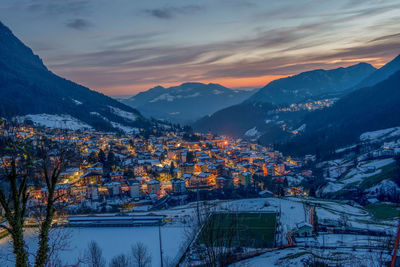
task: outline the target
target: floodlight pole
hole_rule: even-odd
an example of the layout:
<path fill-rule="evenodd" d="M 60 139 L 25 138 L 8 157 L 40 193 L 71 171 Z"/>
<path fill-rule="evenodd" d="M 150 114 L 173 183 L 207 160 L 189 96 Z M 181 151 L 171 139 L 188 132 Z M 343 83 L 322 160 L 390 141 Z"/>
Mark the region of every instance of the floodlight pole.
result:
<path fill-rule="evenodd" d="M 161 220 L 159 220 L 159 226 L 158 224 L 159 232 L 159 243 L 160 255 L 160 259 L 161 263 L 160 266 L 163 267 L 163 261 L 162 250 L 162 246 L 161 231 Z"/>

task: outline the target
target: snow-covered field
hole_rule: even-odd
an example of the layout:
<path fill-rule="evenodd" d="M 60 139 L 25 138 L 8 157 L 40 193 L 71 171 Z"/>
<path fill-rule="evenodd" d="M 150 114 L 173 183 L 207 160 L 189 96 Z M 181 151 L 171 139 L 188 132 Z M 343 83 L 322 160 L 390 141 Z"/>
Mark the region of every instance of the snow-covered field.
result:
<path fill-rule="evenodd" d="M 60 115 L 44 114 L 27 114 L 29 115 L 15 117 L 18 121 L 31 120 L 34 124 L 38 126 L 42 126 L 50 128 L 66 129 L 73 130 L 85 130 L 93 128 L 89 125 L 69 115 L 64 114 Z"/>
<path fill-rule="evenodd" d="M 131 246 L 138 242 L 144 243 L 148 248 L 151 254 L 152 260 L 152 266 L 160 266 L 159 238 L 158 231 L 158 227 L 108 227 L 104 228 L 65 228 L 61 229 L 67 233 L 67 240 L 68 246 L 63 249 L 59 254 L 61 259 L 64 264 L 73 264 L 80 257 L 82 258 L 89 242 L 96 241 L 103 251 L 103 255 L 109 263 L 111 258 L 122 253 L 128 253 Z M 184 228 L 177 226 L 163 226 L 161 229 L 163 249 L 163 256 L 171 260 L 176 256 L 184 239 Z M 0 266 L 5 267 L 15 266 L 12 262 L 12 247 L 8 242 L 10 238 L 4 238 L 0 240 Z M 26 236 L 26 240 L 31 252 L 37 249 L 37 239 L 33 230 L 27 230 Z"/>
<path fill-rule="evenodd" d="M 393 137 L 400 136 L 400 127 L 394 127 L 392 128 L 384 129 L 370 132 L 366 132 L 360 135 L 360 141 L 368 141 L 380 139 Z"/>
<path fill-rule="evenodd" d="M 131 121 L 135 121 L 137 119 L 137 115 L 134 114 L 130 112 L 125 111 L 115 107 L 109 106 L 111 112 L 120 117 L 127 119 Z"/>
<path fill-rule="evenodd" d="M 326 167 L 329 168 L 330 178 L 326 177 L 330 182 L 320 191 L 324 195 L 330 193 L 338 192 L 344 188 L 349 185 L 358 185 L 366 179 L 373 176 L 377 175 L 381 173 L 381 169 L 386 166 L 395 162 L 393 158 L 388 158 L 384 159 L 380 159 L 369 161 L 360 162 L 356 167 L 351 167 L 349 162 L 343 162 L 337 163 L 337 160 L 328 162 L 327 163 L 331 167 Z M 345 173 L 344 177 L 338 178 Z"/>
<path fill-rule="evenodd" d="M 285 198 L 260 198 L 225 201 L 216 200 L 208 202 L 209 207 L 217 211 L 268 212 L 281 212 L 279 228 L 283 234 L 277 236 L 277 242 L 282 241 L 282 245 L 287 245 L 286 234 L 296 228 L 298 223 L 309 222 L 309 211 L 310 205 L 316 205 L 316 214 L 319 221 L 327 219 L 336 221 L 341 220 L 345 215 L 348 226 L 373 230 L 383 230 L 394 233 L 397 221 L 376 222 L 368 212 L 360 206 L 353 206 L 337 201 L 309 198 L 287 197 Z M 108 261 L 113 257 L 119 254 L 128 252 L 131 245 L 139 241 L 144 243 L 151 252 L 154 266 L 159 266 L 159 250 L 158 227 L 141 227 L 111 228 L 65 228 L 65 231 L 70 231 L 71 236 L 67 250 L 60 252 L 61 259 L 67 263 L 73 263 L 78 257 L 82 257 L 88 243 L 92 240 L 96 241 L 103 250 L 104 255 Z M 182 245 L 185 241 L 185 226 L 190 224 L 198 203 L 193 202 L 186 205 L 180 206 L 165 210 L 158 211 L 157 214 L 164 215 L 170 220 L 162 229 L 163 254 L 172 260 L 182 251 Z M 303 266 L 301 260 L 310 255 L 310 249 L 294 248 L 270 252 L 233 266 Z M 324 238 L 320 236 L 315 242 L 332 246 L 354 241 L 364 245 L 372 241 L 374 237 L 369 238 L 364 236 L 326 234 Z M 6 239 L 1 239 L 0 244 L 0 254 L 11 254 L 11 248 Z M 31 232 L 27 231 L 27 243 L 33 251 L 36 247 L 36 240 Z M 362 259 L 361 250 L 356 252 L 348 250 L 352 253 L 360 254 Z M 11 262 L 0 266 L 14 266 Z M 146 214 L 146 212 L 135 212 L 135 214 Z M 4 258 L 0 258 L 1 263 L 5 262 Z M 317 250 L 313 249 L 313 254 Z M 340 252 L 347 249 L 343 248 Z"/>
<path fill-rule="evenodd" d="M 115 122 L 111 122 L 112 126 L 115 128 L 117 128 L 124 132 L 126 134 L 132 134 L 139 133 L 139 129 L 135 127 L 123 126 L 125 125 L 123 125 Z"/>

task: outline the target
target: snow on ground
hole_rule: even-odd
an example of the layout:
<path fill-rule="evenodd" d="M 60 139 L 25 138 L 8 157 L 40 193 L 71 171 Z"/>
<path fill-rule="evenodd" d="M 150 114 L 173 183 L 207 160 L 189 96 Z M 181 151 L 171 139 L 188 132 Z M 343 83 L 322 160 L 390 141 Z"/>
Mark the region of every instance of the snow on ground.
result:
<path fill-rule="evenodd" d="M 148 102 L 154 103 L 152 102 L 163 101 L 165 101 L 163 100 L 170 102 L 174 101 L 177 98 L 182 98 L 182 96 L 180 95 L 174 96 L 168 93 L 163 93 L 165 94 L 162 94 Z"/>
<path fill-rule="evenodd" d="M 303 124 L 295 130 L 292 132 L 303 132 L 306 128 L 306 124 Z"/>
<path fill-rule="evenodd" d="M 80 101 L 74 99 L 70 99 L 77 105 L 81 105 L 84 104 Z"/>
<path fill-rule="evenodd" d="M 19 121 L 30 120 L 37 126 L 42 126 L 50 128 L 54 128 L 74 130 L 85 130 L 93 128 L 89 125 L 69 115 L 65 114 L 59 115 L 48 114 L 42 113 L 44 114 L 30 114 L 23 116 L 19 116 L 15 118 Z"/>
<path fill-rule="evenodd" d="M 69 244 L 66 250 L 60 252 L 60 258 L 64 264 L 72 264 L 76 261 L 78 257 L 82 257 L 87 246 L 92 240 L 96 241 L 103 251 L 103 255 L 109 264 L 111 258 L 122 253 L 128 253 L 131 246 L 138 242 L 144 243 L 148 248 L 151 254 L 152 260 L 152 266 L 160 266 L 160 257 L 159 246 L 158 227 L 106 227 L 104 228 L 61 228 L 68 234 L 67 241 Z M 184 227 L 178 227 L 162 226 L 161 230 L 163 249 L 163 255 L 168 257 L 171 260 L 176 256 L 184 239 Z M 15 265 L 11 262 L 6 263 L 4 256 L 11 254 L 12 248 L 8 242 L 8 238 L 4 238 L 0 240 L 0 260 L 2 263 L 1 267 L 10 267 Z M 31 230 L 27 231 L 26 238 L 28 245 L 33 250 L 37 249 L 37 239 L 34 232 Z"/>
<path fill-rule="evenodd" d="M 106 117 L 103 117 L 100 113 L 96 112 L 90 112 L 91 116 L 92 115 L 98 116 L 104 118 Z"/>
<path fill-rule="evenodd" d="M 360 141 L 368 141 L 390 137 L 400 136 L 400 127 L 394 127 L 392 128 L 384 129 L 375 131 L 367 132 L 364 133 L 360 135 Z"/>
<path fill-rule="evenodd" d="M 335 192 L 339 191 L 344 188 L 345 184 L 341 183 L 336 183 L 338 182 L 332 183 L 334 182 L 329 182 L 321 191 L 322 194 L 326 194 Z"/>
<path fill-rule="evenodd" d="M 304 209 L 302 200 L 296 198 L 297 202 L 290 199 L 270 198 L 258 198 L 256 199 L 249 199 L 226 202 L 224 202 L 219 205 L 221 210 L 242 211 L 257 211 L 264 212 L 268 211 L 273 212 L 277 212 L 282 211 L 281 220 L 283 236 L 286 236 L 286 234 L 295 228 L 297 224 L 308 220 L 307 216 Z M 286 244 L 288 240 L 282 239 L 283 243 Z"/>
<path fill-rule="evenodd" d="M 305 261 L 313 258 L 314 254 L 316 259 L 320 258 L 324 259 L 331 256 L 334 260 L 331 261 L 329 266 L 341 266 L 345 267 L 362 266 L 379 266 L 380 251 L 370 251 L 367 249 L 361 249 L 357 248 L 356 250 L 339 248 L 330 250 L 324 249 L 308 248 L 294 247 L 296 248 L 291 248 L 269 252 L 263 254 L 257 257 L 252 258 L 230 265 L 233 267 L 249 266 L 250 267 L 259 267 L 282 266 L 301 267 L 306 266 Z M 383 255 L 383 259 L 386 261 L 390 261 L 390 255 Z M 325 263 L 326 263 L 326 260 L 321 260 Z"/>
<path fill-rule="evenodd" d="M 399 187 L 394 181 L 386 179 L 386 180 L 381 181 L 381 182 L 373 187 L 372 187 L 365 191 L 369 192 L 368 193 L 368 197 L 376 197 L 377 195 L 382 193 L 387 194 L 393 194 L 396 192 L 400 192 L 400 188 Z"/>
<path fill-rule="evenodd" d="M 300 248 L 289 248 L 287 249 L 274 251 L 265 253 L 257 257 L 252 258 L 230 265 L 233 267 L 252 266 L 250 267 L 283 266 L 291 266 L 295 267 L 299 266 L 304 267 L 303 263 L 301 261 L 302 257 L 297 257 L 289 263 L 287 264 L 283 263 L 284 259 L 292 255 L 296 255 L 301 253 L 305 251 L 304 249 Z"/>
<path fill-rule="evenodd" d="M 289 186 L 297 186 L 305 179 L 304 177 L 300 175 L 292 176 L 288 175 L 290 176 L 286 176 L 286 180 L 287 180 Z"/>
<path fill-rule="evenodd" d="M 131 121 L 135 121 L 137 119 L 137 115 L 133 113 L 122 110 L 118 108 L 111 106 L 107 106 L 110 108 L 111 112 L 120 117 L 127 119 Z"/>
<path fill-rule="evenodd" d="M 316 205 L 316 213 L 319 220 L 327 219 L 338 220 L 346 215 L 349 226 L 371 229 L 394 231 L 396 224 L 389 224 L 375 223 L 369 213 L 360 206 L 351 206 L 342 202 L 320 199 L 291 197 L 283 198 L 260 198 L 225 201 L 216 200 L 207 202 L 210 207 L 218 211 L 247 212 L 282 212 L 280 220 L 282 228 L 282 236 L 285 237 L 288 232 L 296 228 L 296 224 L 309 221 L 308 211 L 308 204 Z M 95 240 L 103 248 L 104 254 L 108 260 L 118 254 L 128 252 L 130 246 L 138 241 L 143 242 L 151 250 L 153 261 L 153 266 L 159 266 L 158 233 L 158 227 L 126 227 L 122 228 L 65 228 L 72 233 L 69 249 L 61 253 L 61 258 L 68 263 L 73 262 L 85 249 L 91 240 Z M 157 214 L 165 215 L 171 220 L 162 229 L 163 253 L 171 259 L 175 257 L 181 249 L 181 245 L 185 239 L 185 226 L 190 223 L 197 207 L 197 203 L 193 202 L 185 205 L 174 207 L 170 209 L 158 211 Z M 232 266 L 303 266 L 302 260 L 311 252 L 300 248 L 290 248 L 266 253 L 262 255 L 239 263 Z M 340 244 L 342 238 L 346 241 L 352 237 L 343 237 L 339 235 L 325 236 L 325 241 L 320 237 L 314 242 Z M 0 253 L 10 252 L 11 247 L 2 239 L 0 243 Z M 31 234 L 27 239 L 30 247 L 35 248 L 36 243 Z M 352 238 L 365 244 L 366 237 L 361 236 Z M 148 214 L 148 212 L 134 212 L 135 215 Z M 281 238 L 284 246 L 287 242 L 286 238 Z M 357 252 L 349 251 L 351 253 L 361 253 L 357 248 Z M 317 249 L 312 249 L 314 254 Z M 343 249 L 338 249 L 337 251 L 343 251 Z"/>
<path fill-rule="evenodd" d="M 117 128 L 124 132 L 126 134 L 134 134 L 139 133 L 139 129 L 135 127 L 124 126 L 124 125 L 114 122 L 110 122 L 114 128 Z"/>
<path fill-rule="evenodd" d="M 135 127 L 125 126 L 119 123 L 113 122 L 109 120 L 108 119 L 97 112 L 90 112 L 90 114 L 101 117 L 103 119 L 111 123 L 111 125 L 115 128 L 119 129 L 125 133 L 126 134 L 135 134 L 140 132 L 140 130 L 139 129 Z M 130 112 L 129 114 L 131 114 Z"/>
<path fill-rule="evenodd" d="M 246 136 L 253 137 L 259 134 L 259 133 L 256 127 L 254 127 L 248 130 L 243 134 Z"/>
<path fill-rule="evenodd" d="M 184 96 L 184 98 L 194 98 L 200 96 L 200 93 L 198 92 L 195 93 L 190 95 Z"/>
<path fill-rule="evenodd" d="M 355 148 L 357 145 L 352 145 L 350 146 L 338 149 L 334 152 L 339 153 Z"/>
<path fill-rule="evenodd" d="M 216 89 L 214 89 L 213 92 L 213 94 L 218 95 L 223 93 L 223 91 Z"/>
<path fill-rule="evenodd" d="M 372 161 L 359 163 L 357 167 L 352 167 L 348 173 L 344 177 L 339 180 L 329 182 L 321 191 L 322 194 L 325 194 L 337 192 L 341 190 L 350 184 L 355 185 L 360 183 L 367 178 L 381 173 L 381 168 L 386 166 L 394 162 L 394 159 L 390 158 L 385 159 L 375 160 Z M 349 163 L 342 163 L 343 165 L 339 164 L 338 168 L 334 162 L 330 160 L 329 165 L 330 178 L 338 178 L 341 176 L 338 174 L 343 174 L 347 170 Z"/>

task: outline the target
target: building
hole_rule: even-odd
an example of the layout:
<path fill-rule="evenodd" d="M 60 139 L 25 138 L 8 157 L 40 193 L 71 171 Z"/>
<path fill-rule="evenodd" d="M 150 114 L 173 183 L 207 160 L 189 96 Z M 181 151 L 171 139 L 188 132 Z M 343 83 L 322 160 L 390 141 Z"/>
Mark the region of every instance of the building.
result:
<path fill-rule="evenodd" d="M 87 172 L 81 176 L 82 181 L 83 185 L 94 184 L 96 184 L 94 183 L 100 184 L 102 179 L 102 174 L 93 171 L 89 171 Z"/>
<path fill-rule="evenodd" d="M 113 181 L 121 181 L 119 182 L 123 181 L 123 172 L 118 171 L 114 171 L 110 173 L 110 179 Z"/>
<path fill-rule="evenodd" d="M 155 194 L 159 195 L 160 193 L 160 182 L 157 180 L 152 180 L 148 182 L 147 183 L 147 193 L 150 194 Z"/>
<path fill-rule="evenodd" d="M 120 194 L 120 192 L 121 184 L 122 183 L 114 181 L 116 182 L 111 182 L 106 184 L 107 188 L 109 192 L 112 196 L 116 196 Z"/>
<path fill-rule="evenodd" d="M 229 177 L 223 177 L 221 176 L 216 178 L 216 188 L 218 189 L 222 189 L 233 188 L 233 179 Z"/>
<path fill-rule="evenodd" d="M 87 185 L 87 197 L 92 200 L 97 200 L 99 199 L 98 188 L 97 184 L 92 184 L 94 185 Z"/>
<path fill-rule="evenodd" d="M 252 176 L 251 172 L 243 172 L 239 174 L 239 183 L 244 186 L 250 186 L 252 183 Z"/>
<path fill-rule="evenodd" d="M 130 196 L 133 198 L 140 198 L 142 194 L 142 187 L 141 182 L 135 179 L 133 180 L 129 180 L 128 183 L 130 187 Z"/>
<path fill-rule="evenodd" d="M 296 231 L 294 235 L 296 237 L 309 237 L 313 235 L 313 226 L 310 224 L 305 222 L 301 222 L 296 225 L 297 227 Z"/>
<path fill-rule="evenodd" d="M 172 190 L 173 193 L 182 193 L 186 192 L 186 182 L 184 180 L 176 178 L 175 178 L 171 180 Z"/>

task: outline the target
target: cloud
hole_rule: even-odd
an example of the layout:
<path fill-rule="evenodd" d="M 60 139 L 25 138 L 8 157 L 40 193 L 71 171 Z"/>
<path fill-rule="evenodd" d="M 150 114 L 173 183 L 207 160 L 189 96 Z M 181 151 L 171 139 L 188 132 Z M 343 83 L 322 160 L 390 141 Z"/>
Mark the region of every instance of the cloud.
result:
<path fill-rule="evenodd" d="M 43 15 L 51 16 L 68 15 L 81 15 L 88 12 L 89 1 L 83 0 L 59 1 L 49 0 L 42 1 L 37 1 L 27 6 L 27 10 L 31 12 L 39 13 Z"/>
<path fill-rule="evenodd" d="M 198 5 L 186 5 L 188 6 L 176 7 L 165 7 L 161 8 L 149 9 L 144 10 L 145 12 L 146 13 L 156 18 L 161 19 L 171 19 L 177 16 L 178 15 L 186 15 L 195 13 L 203 9 L 203 7 Z"/>
<path fill-rule="evenodd" d="M 328 69 L 355 64 L 363 60 L 379 66 L 393 57 L 400 46 L 400 35 L 394 25 L 399 16 L 390 11 L 399 6 L 397 2 L 389 2 L 378 6 L 357 4 L 356 0 L 350 3 L 351 9 L 340 9 L 330 8 L 328 4 L 318 5 L 319 1 L 291 1 L 297 4 L 284 5 L 278 4 L 265 7 L 259 2 L 255 5 L 246 0 L 222 0 L 225 8 L 213 9 L 209 6 L 188 5 L 180 6 L 143 6 L 138 11 L 143 15 L 132 19 L 130 11 L 127 15 L 132 24 L 126 24 L 126 28 L 108 35 L 100 33 L 96 43 L 82 53 L 83 49 L 57 54 L 53 52 L 46 60 L 54 71 L 73 80 L 86 84 L 95 89 L 122 86 L 137 88 L 144 85 L 155 84 L 178 83 L 186 81 L 202 81 L 229 80 L 262 77 L 266 75 L 290 75 L 318 68 Z M 84 30 L 91 26 L 79 9 L 49 3 L 38 10 L 52 14 L 59 12 L 68 13 L 62 19 L 66 26 L 76 30 Z M 205 29 L 213 27 L 209 34 L 201 27 L 197 27 L 197 22 L 188 16 L 206 8 L 211 13 L 203 12 Z M 160 28 L 157 19 L 164 21 L 179 18 L 183 23 L 187 22 L 187 27 L 180 27 L 172 22 L 173 28 L 164 27 Z M 237 13 L 238 8 L 245 11 L 241 17 Z M 103 24 L 99 21 L 95 26 L 100 28 Z M 96 16 L 91 16 L 89 21 L 95 21 Z M 184 36 L 179 32 L 183 29 Z M 365 22 L 370 18 L 370 23 Z"/>
<path fill-rule="evenodd" d="M 398 34 L 394 34 L 382 36 L 374 39 L 369 42 L 374 42 L 387 40 L 389 39 L 400 38 L 400 33 L 396 33 Z"/>
<path fill-rule="evenodd" d="M 88 21 L 84 19 L 75 19 L 66 23 L 66 26 L 73 29 L 78 30 L 84 30 L 90 27 L 92 24 Z"/>

